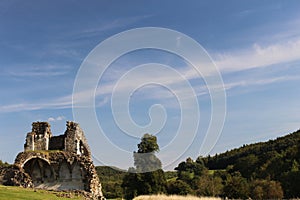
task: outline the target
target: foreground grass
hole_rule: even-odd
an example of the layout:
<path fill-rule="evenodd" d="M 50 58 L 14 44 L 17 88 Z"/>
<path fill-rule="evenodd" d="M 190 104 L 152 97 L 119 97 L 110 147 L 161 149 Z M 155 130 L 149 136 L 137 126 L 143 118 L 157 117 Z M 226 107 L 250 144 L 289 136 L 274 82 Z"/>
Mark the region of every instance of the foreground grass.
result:
<path fill-rule="evenodd" d="M 221 198 L 211 197 L 197 197 L 188 195 L 188 196 L 171 195 L 167 196 L 168 195 L 142 195 L 135 198 L 133 199 L 136 200 L 168 200 L 221 200 Z"/>
<path fill-rule="evenodd" d="M 19 187 L 5 186 L 0 185 L 0 200 L 70 200 L 70 198 L 58 197 L 59 196 L 63 194 L 63 192 L 53 192 L 42 190 L 27 189 Z M 83 198 L 81 197 L 76 197 L 73 195 L 71 195 L 72 199 L 83 200 Z"/>

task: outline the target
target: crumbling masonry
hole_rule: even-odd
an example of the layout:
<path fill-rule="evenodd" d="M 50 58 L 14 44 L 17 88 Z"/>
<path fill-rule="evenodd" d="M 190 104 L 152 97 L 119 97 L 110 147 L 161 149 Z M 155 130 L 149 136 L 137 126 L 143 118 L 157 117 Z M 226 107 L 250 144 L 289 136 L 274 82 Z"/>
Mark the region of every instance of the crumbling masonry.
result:
<path fill-rule="evenodd" d="M 91 153 L 83 132 L 77 123 L 71 122 L 67 122 L 67 129 L 63 135 L 55 136 L 52 135 L 49 122 L 34 122 L 32 125 L 32 131 L 27 134 L 26 138 L 26 142 L 24 146 L 24 151 L 18 154 L 15 160 L 15 166 L 29 175 L 32 181 L 33 187 L 37 188 L 53 190 L 81 190 L 89 192 L 94 199 L 102 199 L 101 185 L 91 158 Z"/>

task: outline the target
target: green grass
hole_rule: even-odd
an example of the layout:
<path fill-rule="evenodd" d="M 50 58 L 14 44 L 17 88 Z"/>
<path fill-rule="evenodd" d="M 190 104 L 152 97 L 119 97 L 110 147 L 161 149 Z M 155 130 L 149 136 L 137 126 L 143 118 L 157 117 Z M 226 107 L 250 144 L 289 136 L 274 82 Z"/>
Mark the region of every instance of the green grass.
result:
<path fill-rule="evenodd" d="M 43 190 L 25 189 L 26 188 L 8 186 L 4 186 L 0 185 L 0 200 L 70 200 L 70 198 L 59 197 L 56 195 L 62 194 L 62 192 L 57 192 L 51 191 L 53 192 Z M 75 197 L 74 193 L 72 196 L 72 199 L 82 200 L 84 198 L 80 197 Z"/>

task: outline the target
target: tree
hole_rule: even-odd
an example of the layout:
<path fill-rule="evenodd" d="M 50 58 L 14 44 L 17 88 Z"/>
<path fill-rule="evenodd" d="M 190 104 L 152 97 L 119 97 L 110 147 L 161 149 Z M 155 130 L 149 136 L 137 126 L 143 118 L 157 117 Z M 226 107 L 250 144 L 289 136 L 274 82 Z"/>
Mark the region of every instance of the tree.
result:
<path fill-rule="evenodd" d="M 196 189 L 197 196 L 220 196 L 222 193 L 223 189 L 222 180 L 220 177 L 212 175 L 207 174 L 203 174 L 197 181 L 197 191 Z"/>
<path fill-rule="evenodd" d="M 154 153 L 159 151 L 159 147 L 157 143 L 157 139 L 156 136 L 154 136 L 150 134 L 147 133 L 141 138 L 141 142 L 137 145 L 138 147 L 138 152 L 136 153 Z"/>
<path fill-rule="evenodd" d="M 191 180 L 197 178 L 198 178 L 207 170 L 202 162 L 194 162 L 191 158 L 187 158 L 185 162 L 182 162 L 174 169 L 177 170 L 178 178 L 180 180 L 182 180 L 188 183 L 191 183 Z"/>
<path fill-rule="evenodd" d="M 233 170 L 238 171 L 242 174 L 242 176 L 248 179 L 252 176 L 255 169 L 257 169 L 257 165 L 258 159 L 254 154 L 247 155 L 249 156 L 239 158 L 234 165 L 234 166 Z"/>
<path fill-rule="evenodd" d="M 257 199 L 263 199 L 264 195 L 264 191 L 262 186 L 258 185 L 254 187 L 252 191 L 252 198 Z"/>
<path fill-rule="evenodd" d="M 168 194 L 184 195 L 191 194 L 193 193 L 192 189 L 190 187 L 186 182 L 180 180 L 176 180 L 174 181 L 170 181 L 167 185 L 167 190 Z"/>
<path fill-rule="evenodd" d="M 251 198 L 256 199 L 282 199 L 283 197 L 283 191 L 281 186 L 279 182 L 274 181 L 270 180 L 261 180 L 255 179 L 257 180 L 253 180 L 250 184 L 251 191 L 250 194 Z"/>
<path fill-rule="evenodd" d="M 149 134 L 143 134 L 145 135 L 141 138 L 141 142 L 137 145 L 138 147 L 138 151 L 134 153 L 134 164 L 136 168 L 137 172 L 141 173 L 142 172 L 147 172 L 154 171 L 160 169 L 162 165 L 160 160 L 155 156 L 155 152 L 159 152 L 159 147 L 157 143 L 157 137 Z"/>
<path fill-rule="evenodd" d="M 157 139 L 154 135 L 146 134 L 141 138 L 141 142 L 138 145 L 138 151 L 134 153 L 134 162 L 135 168 L 130 168 L 127 175 L 123 179 L 122 187 L 124 191 L 124 197 L 127 199 L 131 199 L 138 195 L 149 194 L 155 194 L 162 193 L 166 191 L 166 181 L 164 173 L 161 167 L 161 161 L 155 156 L 155 152 L 159 152 L 159 147 L 157 143 Z"/>
<path fill-rule="evenodd" d="M 295 169 L 292 169 L 292 171 L 284 173 L 283 173 L 281 178 L 280 180 L 282 184 L 283 190 L 284 188 L 284 193 L 286 198 L 296 198 L 300 197 L 300 192 L 299 188 L 300 180 L 300 171 L 293 171 Z"/>
<path fill-rule="evenodd" d="M 242 177 L 240 173 L 238 172 L 234 172 L 230 178 L 229 176 L 229 180 L 226 181 L 223 191 L 224 192 L 224 196 L 235 199 L 241 199 L 239 198 L 245 199 L 249 197 L 249 186 L 246 179 Z"/>
<path fill-rule="evenodd" d="M 140 182 L 141 182 L 141 178 L 140 174 L 136 173 L 133 172 L 134 169 L 131 168 L 127 171 L 129 172 L 124 176 L 123 181 L 121 185 L 121 186 L 123 189 L 124 198 L 127 199 L 132 199 L 138 195 L 138 191 Z"/>

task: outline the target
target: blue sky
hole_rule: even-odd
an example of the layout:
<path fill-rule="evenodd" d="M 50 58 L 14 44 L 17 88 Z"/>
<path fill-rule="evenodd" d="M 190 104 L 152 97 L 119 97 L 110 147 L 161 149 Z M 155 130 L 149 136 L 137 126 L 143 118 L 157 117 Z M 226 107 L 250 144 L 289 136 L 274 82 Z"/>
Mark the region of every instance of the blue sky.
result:
<path fill-rule="evenodd" d="M 12 162 L 18 152 L 22 151 L 26 133 L 30 131 L 32 121 L 49 121 L 52 126 L 52 131 L 55 135 L 63 133 L 65 129 L 65 120 L 73 120 L 72 105 L 73 84 L 80 66 L 90 51 L 101 42 L 109 37 L 126 30 L 143 27 L 161 27 L 175 30 L 184 33 L 202 45 L 214 61 L 222 76 L 227 97 L 227 105 L 226 120 L 220 137 L 210 154 L 218 153 L 253 142 L 270 140 L 300 128 L 300 90 L 298 86 L 300 82 L 300 3 L 296 1 L 174 1 L 92 1 L 80 2 L 71 0 L 65 1 L 4 1 L 0 1 L 0 89 L 1 93 L 0 110 L 0 159 Z M 111 65 L 105 73 L 104 80 L 98 84 L 96 102 L 96 113 L 106 135 L 113 144 L 128 152 L 136 150 L 139 139 L 126 136 L 116 125 L 110 109 L 112 85 L 127 71 L 133 67 L 144 63 L 155 62 L 171 66 L 187 77 L 194 77 L 188 64 L 177 56 L 170 53 L 150 49 L 130 53 L 121 57 Z M 165 106 L 168 117 L 165 126 L 157 135 L 161 149 L 171 142 L 180 120 L 177 98 L 171 98 L 173 94 L 160 86 L 139 88 L 133 95 L 130 104 L 130 111 L 133 119 L 137 124 L 146 125 L 149 121 L 148 110 L 151 105 L 159 103 Z M 175 162 L 166 169 L 170 169 L 180 161 L 189 156 L 197 158 L 199 147 L 209 124 L 211 108 L 210 96 L 202 78 L 187 78 L 195 89 L 201 110 L 201 118 L 199 131 L 190 148 L 178 158 L 176 148 L 171 148 L 167 156 Z M 103 154 L 95 155 L 99 160 L 105 154 L 113 157 L 109 150 L 97 146 L 97 142 L 88 137 L 93 151 L 96 147 Z M 132 165 L 132 159 L 126 157 L 118 163 L 105 163 L 119 165 L 122 169 Z M 166 155 L 160 155 L 163 162 L 167 160 Z M 132 84 L 136 80 L 129 80 L 128 85 Z"/>

